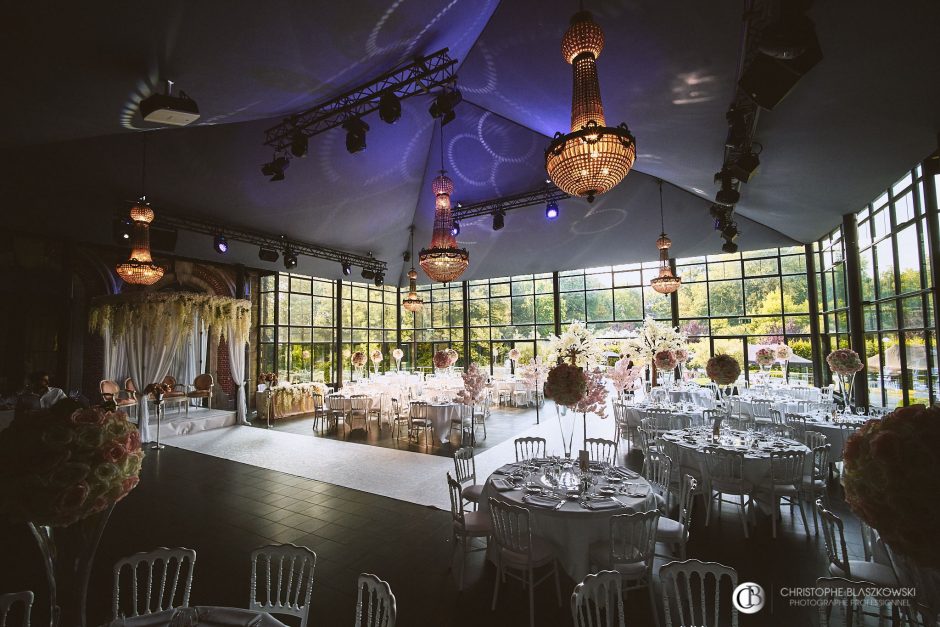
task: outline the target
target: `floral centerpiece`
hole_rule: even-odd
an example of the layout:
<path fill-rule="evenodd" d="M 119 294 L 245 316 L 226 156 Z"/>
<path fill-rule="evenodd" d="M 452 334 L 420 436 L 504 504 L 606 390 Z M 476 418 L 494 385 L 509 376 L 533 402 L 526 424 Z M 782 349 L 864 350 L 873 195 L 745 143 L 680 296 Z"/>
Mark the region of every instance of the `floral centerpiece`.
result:
<path fill-rule="evenodd" d="M 172 392 L 172 386 L 166 383 L 150 383 L 144 387 L 144 394 L 147 395 L 156 402 L 159 403 L 164 396 Z"/>
<path fill-rule="evenodd" d="M 554 364 L 561 360 L 569 360 L 574 355 L 574 364 L 583 368 L 593 366 L 604 362 L 604 351 L 603 344 L 596 339 L 593 334 L 582 322 L 574 321 L 568 327 L 560 336 L 549 335 L 545 353 L 545 363 Z"/>
<path fill-rule="evenodd" d="M 718 387 L 719 396 L 725 403 L 726 411 L 730 412 L 730 402 L 726 399 L 730 394 L 730 388 L 737 380 L 741 373 L 741 368 L 736 359 L 729 355 L 723 354 L 719 354 L 710 358 L 706 364 L 706 374 Z M 715 419 L 713 427 L 713 434 L 718 435 L 720 428 L 721 416 Z"/>
<path fill-rule="evenodd" d="M 378 373 L 378 366 L 384 358 L 383 354 L 380 349 L 375 349 L 370 353 L 370 358 L 373 364 L 374 372 Z"/>
<path fill-rule="evenodd" d="M 686 348 L 687 342 L 685 334 L 676 328 L 647 317 L 635 336 L 628 338 L 621 344 L 622 356 L 634 362 L 635 365 L 651 367 L 650 378 L 651 382 L 655 383 L 656 373 L 651 369 L 658 368 L 654 362 L 656 354 L 663 351 L 675 352 Z"/>
<path fill-rule="evenodd" d="M 777 359 L 776 351 L 768 347 L 762 347 L 756 351 L 755 358 L 756 362 L 762 369 L 771 367 Z"/>
<path fill-rule="evenodd" d="M 626 392 L 633 390 L 640 377 L 641 372 L 639 368 L 630 366 L 629 360 L 622 358 L 615 363 L 615 367 L 608 372 L 608 377 L 611 381 L 616 392 L 621 396 Z"/>
<path fill-rule="evenodd" d="M 324 383 L 317 381 L 311 382 L 297 383 L 287 386 L 272 388 L 270 402 L 273 403 L 274 417 L 279 418 L 301 411 L 313 411 L 314 407 L 313 400 L 313 395 L 326 396 L 327 389 Z"/>
<path fill-rule="evenodd" d="M 139 433 L 123 412 L 107 412 L 100 409 L 74 409 L 77 403 L 62 400 L 54 409 L 29 412 L 16 418 L 0 435 L 0 515 L 15 523 L 28 523 L 41 551 L 50 584 L 49 597 L 56 624 L 74 626 L 85 625 L 84 608 L 88 577 L 96 546 L 113 506 L 137 486 L 144 454 Z"/>
<path fill-rule="evenodd" d="M 683 347 L 676 350 L 675 353 L 676 358 L 680 372 L 680 380 L 684 383 L 686 380 L 686 365 L 691 357 L 687 348 Z"/>
<path fill-rule="evenodd" d="M 404 355 L 402 349 L 396 347 L 392 352 L 392 356 L 395 361 L 396 365 L 396 371 L 400 371 L 400 363 Z"/>
<path fill-rule="evenodd" d="M 519 360 L 521 356 L 520 350 L 513 348 L 508 353 L 508 357 L 513 363 Z"/>
<path fill-rule="evenodd" d="M 935 471 L 940 465 L 940 406 L 913 405 L 898 409 L 881 420 L 869 420 L 847 440 L 844 451 L 844 470 L 843 483 L 847 503 L 856 514 L 878 532 L 888 547 L 902 586 L 917 587 L 917 600 L 931 612 L 935 620 L 940 611 L 940 547 L 935 538 L 936 525 L 940 517 L 940 474 Z"/>
<path fill-rule="evenodd" d="M 544 386 L 544 391 L 546 398 L 553 400 L 559 405 L 566 407 L 572 407 L 581 401 L 587 393 L 587 377 L 581 367 L 568 363 L 560 363 L 549 369 Z"/>
<path fill-rule="evenodd" d="M 775 349 L 776 358 L 783 363 L 784 376 L 786 385 L 789 383 L 789 372 L 788 363 L 792 358 L 794 354 L 792 349 L 786 343 L 780 343 L 776 345 Z"/>
<path fill-rule="evenodd" d="M 457 361 L 459 357 L 457 351 L 451 348 L 447 348 L 446 352 L 448 356 L 448 367 L 452 367 Z"/>
<path fill-rule="evenodd" d="M 837 375 L 840 391 L 844 405 L 847 410 L 850 408 L 853 388 L 856 373 L 862 370 L 864 366 L 858 354 L 853 350 L 844 348 L 833 351 L 826 358 L 827 363 L 832 373 Z"/>
<path fill-rule="evenodd" d="M 362 378 L 363 369 L 366 364 L 366 354 L 362 351 L 355 351 L 351 357 L 351 362 L 354 367 L 356 373 L 358 378 Z"/>
<path fill-rule="evenodd" d="M 486 381 L 487 375 L 476 363 L 472 363 L 462 375 L 464 386 L 456 395 L 457 402 L 469 406 L 482 403 L 486 395 Z"/>
<path fill-rule="evenodd" d="M 445 350 L 440 350 L 434 353 L 432 360 L 434 367 L 439 370 L 446 369 L 451 364 L 449 353 Z"/>

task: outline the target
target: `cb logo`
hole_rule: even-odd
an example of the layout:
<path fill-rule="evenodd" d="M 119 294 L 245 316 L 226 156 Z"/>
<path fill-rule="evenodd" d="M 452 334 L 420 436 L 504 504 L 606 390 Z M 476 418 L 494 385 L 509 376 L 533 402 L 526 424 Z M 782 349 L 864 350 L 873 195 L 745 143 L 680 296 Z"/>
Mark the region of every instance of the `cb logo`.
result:
<path fill-rule="evenodd" d="M 744 614 L 753 614 L 759 611 L 764 607 L 765 601 L 765 594 L 763 589 L 759 584 L 752 582 L 744 582 L 735 588 L 732 595 L 732 602 L 734 607 L 740 612 Z"/>

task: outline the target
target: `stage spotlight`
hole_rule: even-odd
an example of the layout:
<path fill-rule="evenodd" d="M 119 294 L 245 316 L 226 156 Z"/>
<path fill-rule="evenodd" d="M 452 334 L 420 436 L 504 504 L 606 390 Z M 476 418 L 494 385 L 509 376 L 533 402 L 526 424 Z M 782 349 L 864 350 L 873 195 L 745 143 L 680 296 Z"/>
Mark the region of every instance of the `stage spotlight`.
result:
<path fill-rule="evenodd" d="M 270 181 L 280 181 L 285 179 L 284 172 L 289 166 L 289 160 L 285 157 L 278 157 L 267 163 L 262 166 L 261 171 L 263 175 L 271 177 Z"/>
<path fill-rule="evenodd" d="M 285 248 L 283 255 L 283 261 L 285 269 L 290 270 L 296 267 L 298 262 L 297 255 L 289 248 Z"/>
<path fill-rule="evenodd" d="M 551 220 L 555 220 L 559 215 L 559 209 L 556 201 L 551 201 L 546 204 L 545 215 L 546 219 Z"/>
<path fill-rule="evenodd" d="M 301 158 L 307 155 L 308 147 L 308 139 L 300 129 L 294 131 L 291 141 L 291 153 L 296 157 Z"/>
<path fill-rule="evenodd" d="M 226 237 L 222 234 L 220 234 L 215 236 L 213 246 L 215 251 L 220 254 L 224 254 L 228 252 L 228 245 Z"/>
<path fill-rule="evenodd" d="M 738 245 L 731 241 L 726 241 L 722 247 L 722 251 L 730 254 L 738 252 Z"/>
<path fill-rule="evenodd" d="M 374 282 L 375 286 L 382 286 L 384 282 L 384 276 L 385 275 L 380 272 L 376 272 L 378 273 L 375 273 Z"/>
<path fill-rule="evenodd" d="M 436 97 L 429 108 L 429 113 L 434 119 L 441 118 L 442 127 L 455 119 L 456 115 L 454 109 L 462 100 L 462 94 L 458 89 L 444 90 Z"/>
<path fill-rule="evenodd" d="M 346 142 L 346 148 L 348 152 L 352 154 L 366 149 L 366 133 L 370 128 L 368 124 L 358 118 L 350 118 L 343 123 L 342 127 L 347 131 Z"/>
<path fill-rule="evenodd" d="M 130 242 L 133 231 L 133 223 L 129 218 L 125 217 L 123 218 L 114 218 L 112 225 L 112 233 L 113 241 L 117 244 L 126 244 Z"/>
<path fill-rule="evenodd" d="M 270 262 L 275 262 L 279 259 L 279 254 L 276 250 L 264 248 L 259 248 L 259 259 L 263 261 Z"/>
<path fill-rule="evenodd" d="M 451 231 L 451 235 L 455 237 L 459 235 L 460 231 L 460 226 L 458 221 L 454 220 L 452 223 Z"/>
<path fill-rule="evenodd" d="M 342 271 L 345 276 L 347 276 L 351 275 L 352 270 L 350 262 L 346 261 L 342 261 Z"/>
<path fill-rule="evenodd" d="M 505 212 L 502 210 L 498 210 L 493 217 L 493 230 L 497 231 L 503 228 L 505 224 Z"/>
<path fill-rule="evenodd" d="M 734 161 L 728 165 L 728 171 L 734 178 L 743 183 L 748 183 L 758 169 L 760 162 L 758 156 L 753 153 L 747 153 L 739 157 Z"/>
<path fill-rule="evenodd" d="M 381 120 L 388 124 L 394 124 L 401 116 L 401 104 L 399 98 L 391 91 L 386 91 L 381 97 L 379 101 L 379 115 Z"/>
<path fill-rule="evenodd" d="M 361 272 L 361 277 L 367 280 L 374 279 L 376 275 L 374 271 L 367 268 L 363 268 Z"/>
<path fill-rule="evenodd" d="M 723 187 L 716 195 L 715 202 L 729 207 L 735 205 L 740 199 L 740 193 L 732 188 L 728 187 L 728 188 Z"/>

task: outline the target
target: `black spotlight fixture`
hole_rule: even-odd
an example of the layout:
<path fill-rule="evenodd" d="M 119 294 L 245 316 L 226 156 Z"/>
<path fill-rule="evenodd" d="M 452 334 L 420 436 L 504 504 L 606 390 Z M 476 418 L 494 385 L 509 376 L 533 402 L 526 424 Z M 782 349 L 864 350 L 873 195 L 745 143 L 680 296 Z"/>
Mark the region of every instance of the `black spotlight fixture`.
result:
<path fill-rule="evenodd" d="M 728 171 L 734 178 L 743 183 L 748 183 L 756 172 L 760 164 L 758 155 L 752 152 L 748 152 L 738 157 L 728 165 Z"/>
<path fill-rule="evenodd" d="M 297 266 L 298 260 L 296 253 L 290 248 L 286 248 L 283 253 L 283 261 L 285 269 L 290 270 Z"/>
<path fill-rule="evenodd" d="M 343 261 L 342 264 L 342 271 L 345 276 L 347 276 L 351 275 L 352 268 L 350 262 L 348 261 Z"/>
<path fill-rule="evenodd" d="M 363 279 L 370 280 L 375 278 L 376 274 L 373 270 L 367 268 L 363 268 L 361 272 L 361 276 Z"/>
<path fill-rule="evenodd" d="M 262 166 L 261 171 L 264 176 L 271 176 L 270 181 L 280 181 L 285 179 L 284 171 L 289 167 L 289 160 L 285 157 L 281 156 L 276 158 Z"/>
<path fill-rule="evenodd" d="M 722 186 L 716 195 L 715 200 L 718 204 L 730 207 L 735 205 L 740 199 L 740 194 L 733 186 L 733 178 L 731 174 L 727 169 L 724 169 L 715 177 L 720 179 Z"/>
<path fill-rule="evenodd" d="M 457 220 L 453 220 L 451 230 L 451 235 L 455 237 L 459 235 L 460 231 L 460 226 L 458 221 Z"/>
<path fill-rule="evenodd" d="M 304 133 L 300 129 L 296 129 L 293 134 L 291 139 L 290 152 L 296 157 L 301 158 L 306 156 L 308 149 L 308 139 Z"/>
<path fill-rule="evenodd" d="M 726 241 L 722 247 L 722 251 L 726 253 L 732 254 L 738 252 L 738 245 L 732 241 Z"/>
<path fill-rule="evenodd" d="M 723 226 L 721 230 L 721 237 L 729 241 L 734 241 L 738 237 L 739 233 L 736 222 L 730 222 Z"/>
<path fill-rule="evenodd" d="M 385 91 L 382 95 L 379 101 L 379 116 L 382 121 L 388 124 L 394 124 L 401 116 L 401 103 L 399 99 L 393 91 Z"/>
<path fill-rule="evenodd" d="M 375 286 L 382 286 L 384 283 L 384 274 L 380 272 L 376 272 L 374 278 L 374 282 Z"/>
<path fill-rule="evenodd" d="M 547 220 L 551 221 L 556 219 L 559 215 L 559 209 L 558 205 L 556 201 L 552 200 L 547 203 L 545 211 L 545 216 Z"/>
<path fill-rule="evenodd" d="M 213 246 L 215 251 L 220 254 L 224 254 L 227 253 L 229 248 L 226 237 L 222 234 L 215 235 Z"/>
<path fill-rule="evenodd" d="M 454 120 L 456 116 L 454 109 L 462 100 L 462 93 L 457 89 L 445 89 L 434 100 L 428 110 L 433 119 L 441 118 L 441 126 L 445 125 Z"/>
<path fill-rule="evenodd" d="M 497 231 L 501 229 L 505 226 L 505 211 L 501 209 L 494 213 L 493 220 L 493 230 Z"/>
<path fill-rule="evenodd" d="M 358 118 L 348 118 L 341 127 L 347 131 L 346 140 L 346 148 L 349 153 L 353 154 L 366 149 L 366 133 L 370 128 L 368 124 Z"/>
<path fill-rule="evenodd" d="M 263 248 L 259 248 L 259 259 L 266 262 L 276 262 L 279 257 L 279 252 L 273 249 Z"/>

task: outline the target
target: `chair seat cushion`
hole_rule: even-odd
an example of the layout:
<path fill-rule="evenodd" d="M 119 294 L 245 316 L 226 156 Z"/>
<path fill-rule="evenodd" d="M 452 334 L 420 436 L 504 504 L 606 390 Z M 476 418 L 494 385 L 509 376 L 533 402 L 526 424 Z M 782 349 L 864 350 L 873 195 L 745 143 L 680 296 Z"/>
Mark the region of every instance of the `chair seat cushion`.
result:
<path fill-rule="evenodd" d="M 191 391 L 186 394 L 189 398 L 201 397 L 209 397 L 209 391 L 199 390 L 195 391 Z"/>
<path fill-rule="evenodd" d="M 829 569 L 831 575 L 839 577 L 843 577 L 855 580 L 863 580 L 877 585 L 890 586 L 894 586 L 898 583 L 892 567 L 872 562 L 868 562 L 861 560 L 850 560 L 848 564 L 851 571 L 851 578 L 840 569 L 831 563 Z"/>
<path fill-rule="evenodd" d="M 686 528 L 676 520 L 661 516 L 658 521 L 657 528 L 656 537 L 658 541 L 674 543 L 675 542 L 680 542 L 685 539 L 686 533 Z"/>
<path fill-rule="evenodd" d="M 462 497 L 467 500 L 475 503 L 479 502 L 482 496 L 483 486 L 482 484 L 473 484 L 462 489 Z"/>
<path fill-rule="evenodd" d="M 552 544 L 542 538 L 533 535 L 531 538 L 532 542 L 531 547 L 531 563 L 533 568 L 549 562 L 554 559 L 554 548 Z M 501 546 L 501 559 L 506 563 L 518 566 L 523 566 L 528 564 L 528 560 L 525 554 L 517 553 Z M 474 514 L 479 514 L 479 512 L 474 512 Z"/>
<path fill-rule="evenodd" d="M 490 519 L 487 513 L 479 512 L 465 512 L 463 529 L 467 535 L 488 535 L 491 531 L 491 524 Z M 454 524 L 459 527 L 461 526 L 456 520 Z"/>
<path fill-rule="evenodd" d="M 734 481 L 715 479 L 711 479 L 711 488 L 714 490 L 729 494 L 749 494 L 753 492 L 753 485 L 747 481 Z"/>

